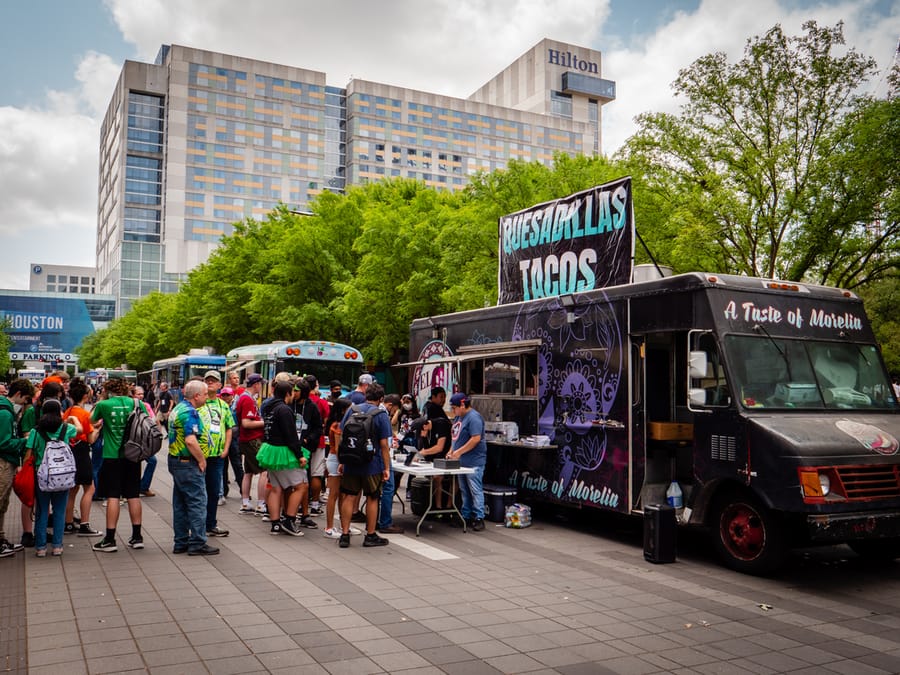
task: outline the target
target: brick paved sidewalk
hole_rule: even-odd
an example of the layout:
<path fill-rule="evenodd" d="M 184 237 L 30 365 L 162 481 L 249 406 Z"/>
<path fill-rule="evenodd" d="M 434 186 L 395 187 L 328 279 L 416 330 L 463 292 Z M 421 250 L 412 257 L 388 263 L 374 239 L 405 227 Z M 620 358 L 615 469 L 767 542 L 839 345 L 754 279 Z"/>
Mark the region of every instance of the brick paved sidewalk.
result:
<path fill-rule="evenodd" d="M 465 673 L 535 672 L 540 673 L 898 673 L 900 667 L 900 563 L 871 567 L 855 559 L 809 563 L 795 557 L 795 570 L 774 581 L 730 573 L 696 550 L 672 565 L 650 566 L 635 543 L 544 521 L 524 531 L 489 526 L 484 533 L 464 533 L 437 524 L 420 538 L 393 535 L 389 547 L 363 550 L 359 536 L 346 551 L 316 530 L 301 538 L 269 536 L 267 523 L 236 513 L 240 501 L 233 498 L 220 511 L 220 526 L 231 529 L 231 537 L 212 541 L 223 549 L 220 556 L 206 558 L 171 555 L 170 476 L 159 470 L 153 486 L 158 496 L 144 500 L 144 550 L 132 551 L 124 545 L 131 531 L 123 508 L 117 553 L 94 553 L 88 538 L 66 537 L 64 557 L 36 559 L 32 550 L 0 561 L 3 584 L 2 642 L 9 668 L 22 670 L 26 650 L 21 629 L 26 617 L 28 673 L 146 672 L 157 673 Z M 410 528 L 411 519 L 395 513 L 395 521 Z M 21 593 L 22 574 L 27 574 L 27 593 Z M 102 508 L 91 519 L 100 528 Z"/>

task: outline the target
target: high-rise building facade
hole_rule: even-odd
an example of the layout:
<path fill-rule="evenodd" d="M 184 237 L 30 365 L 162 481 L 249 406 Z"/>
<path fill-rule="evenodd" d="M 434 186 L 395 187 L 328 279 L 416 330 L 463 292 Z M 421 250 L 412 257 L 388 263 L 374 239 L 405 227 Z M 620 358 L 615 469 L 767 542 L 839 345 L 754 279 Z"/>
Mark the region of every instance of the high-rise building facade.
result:
<path fill-rule="evenodd" d="M 615 84 L 600 77 L 600 52 L 544 39 L 467 99 L 458 98 L 355 79 L 343 89 L 327 85 L 325 73 L 174 45 L 162 47 L 154 64 L 126 61 L 101 128 L 97 255 L 99 291 L 117 297 L 117 316 L 127 311 L 133 301 L 155 290 L 174 292 L 188 270 L 203 262 L 236 220 L 263 217 L 280 202 L 297 211 L 306 212 L 310 201 L 324 190 L 342 192 L 347 186 L 390 177 L 409 177 L 441 189 L 462 189 L 472 173 L 504 168 L 511 159 L 549 163 L 556 151 L 572 155 L 600 153 L 600 107 L 615 98 Z"/>

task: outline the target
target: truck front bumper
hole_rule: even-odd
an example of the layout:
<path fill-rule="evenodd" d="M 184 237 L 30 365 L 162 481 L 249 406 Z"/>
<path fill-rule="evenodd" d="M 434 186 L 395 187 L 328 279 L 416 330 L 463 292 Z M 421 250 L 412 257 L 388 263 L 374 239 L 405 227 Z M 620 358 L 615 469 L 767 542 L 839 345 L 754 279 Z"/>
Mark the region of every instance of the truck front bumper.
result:
<path fill-rule="evenodd" d="M 874 512 L 837 514 L 820 514 L 807 516 L 807 529 L 811 542 L 836 543 L 862 539 L 900 538 L 900 510 Z"/>

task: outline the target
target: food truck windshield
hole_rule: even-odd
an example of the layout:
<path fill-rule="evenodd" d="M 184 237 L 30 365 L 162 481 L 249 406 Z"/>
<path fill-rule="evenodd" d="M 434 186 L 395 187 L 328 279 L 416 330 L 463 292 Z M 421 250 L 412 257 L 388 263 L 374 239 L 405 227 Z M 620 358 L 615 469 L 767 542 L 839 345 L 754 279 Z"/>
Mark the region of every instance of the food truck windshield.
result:
<path fill-rule="evenodd" d="M 800 340 L 767 336 L 727 335 L 724 340 L 724 347 L 734 379 L 734 388 L 743 407 L 748 408 L 871 410 L 896 410 L 898 405 L 886 376 L 877 347 L 869 344 Z"/>

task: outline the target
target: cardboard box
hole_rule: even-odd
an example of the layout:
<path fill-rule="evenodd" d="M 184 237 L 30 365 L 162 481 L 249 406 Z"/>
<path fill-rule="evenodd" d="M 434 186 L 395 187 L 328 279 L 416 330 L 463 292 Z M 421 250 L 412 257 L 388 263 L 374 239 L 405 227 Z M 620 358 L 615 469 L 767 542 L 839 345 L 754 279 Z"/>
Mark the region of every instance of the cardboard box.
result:
<path fill-rule="evenodd" d="M 648 435 L 650 439 L 664 441 L 688 441 L 693 440 L 693 424 L 670 422 L 650 422 L 648 425 Z"/>
<path fill-rule="evenodd" d="M 440 458 L 434 460 L 433 464 L 434 468 L 441 469 L 456 469 L 460 468 L 460 461 L 457 459 L 453 460 L 449 460 L 444 458 Z"/>

